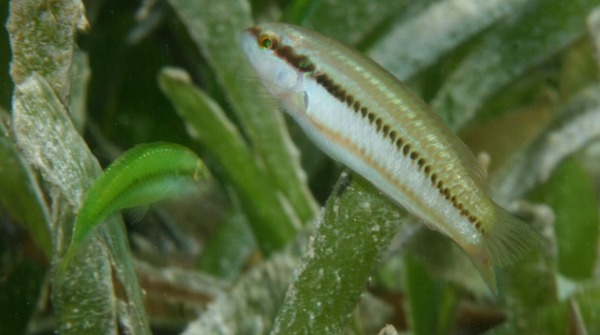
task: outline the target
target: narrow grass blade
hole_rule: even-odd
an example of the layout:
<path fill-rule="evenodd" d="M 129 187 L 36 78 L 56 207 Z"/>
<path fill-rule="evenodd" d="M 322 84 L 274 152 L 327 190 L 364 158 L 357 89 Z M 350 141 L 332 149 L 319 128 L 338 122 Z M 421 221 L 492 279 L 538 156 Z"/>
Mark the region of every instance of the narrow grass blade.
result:
<path fill-rule="evenodd" d="M 53 94 L 52 89 L 43 78 L 35 75 L 16 86 L 13 103 L 13 115 L 15 134 L 18 143 L 30 163 L 42 172 L 43 178 L 57 189 L 55 196 L 54 215 L 59 215 L 54 227 L 55 231 L 66 231 L 70 225 L 72 206 L 78 206 L 85 188 L 89 185 L 88 175 L 97 173 L 100 169 L 85 157 L 90 154 L 86 147 L 78 147 L 82 142 L 68 119 L 67 114 L 57 97 Z M 53 294 L 53 298 L 60 330 L 67 334 L 98 332 L 109 334 L 116 333 L 116 319 L 115 300 L 111 276 L 109 259 L 99 240 L 94 239 L 82 250 L 80 263 L 68 276 L 72 281 L 61 280 L 67 277 L 56 278 Z M 93 321 L 86 324 L 74 321 L 92 317 L 96 315 Z M 94 309 L 86 301 L 85 297 L 94 295 Z M 75 308 L 74 304 L 79 300 L 84 303 Z M 63 241 L 55 241 L 55 245 L 59 248 Z M 96 273 L 95 279 L 87 274 Z"/>
<path fill-rule="evenodd" d="M 541 134 L 528 146 L 515 154 L 493 177 L 491 181 L 499 198 L 504 199 L 514 199 L 519 198 L 537 184 L 548 179 L 554 170 L 562 160 L 580 150 L 593 139 L 600 137 L 600 85 L 594 85 L 586 89 L 574 98 L 561 110 L 559 114 Z"/>
<path fill-rule="evenodd" d="M 91 76 L 91 72 L 88 54 L 81 50 L 77 49 L 74 52 L 72 71 L 72 87 L 70 99 L 69 110 L 72 122 L 78 131 L 82 134 L 86 123 L 87 115 L 87 97 L 88 83 Z"/>
<path fill-rule="evenodd" d="M 351 181 L 348 176 L 341 178 L 326 206 L 324 217 L 319 224 L 315 235 L 287 293 L 271 334 L 338 334 L 343 330 L 382 253 L 394 235 L 404 214 L 365 181 L 355 177 L 358 181 Z"/>
<path fill-rule="evenodd" d="M 284 10 L 283 15 L 282 21 L 291 23 L 298 24 L 306 20 L 307 16 L 311 15 L 311 14 L 324 0 L 296 0 L 289 3 Z"/>
<path fill-rule="evenodd" d="M 539 0 L 528 2 L 528 8 L 519 16 L 488 32 L 484 40 L 466 57 L 445 82 L 432 103 L 434 110 L 438 112 L 446 122 L 454 128 L 458 128 L 470 120 L 489 98 L 496 94 L 508 84 L 521 76 L 530 68 L 540 64 L 554 55 L 585 34 L 585 16 L 597 3 L 593 0 L 575 0 L 566 5 L 563 0 Z"/>
<path fill-rule="evenodd" d="M 177 70 L 169 69 L 162 72 L 160 82 L 162 89 L 188 124 L 188 128 L 217 159 L 227 173 L 241 200 L 241 206 L 248 217 L 261 250 L 267 254 L 271 253 L 287 244 L 295 234 L 292 217 L 286 213 L 267 177 L 257 166 L 249 149 L 245 144 L 236 129 L 227 119 L 224 113 L 216 103 L 192 84 L 186 73 Z"/>
<path fill-rule="evenodd" d="M 454 49 L 469 38 L 487 28 L 509 13 L 513 15 L 521 10 L 528 1 L 524 0 L 490 0 L 486 1 L 470 0 L 444 0 L 429 6 L 422 12 L 394 25 L 392 29 L 369 48 L 368 55 L 401 80 L 406 80 L 423 70 L 437 61 L 446 53 Z"/>
<path fill-rule="evenodd" d="M 412 6 L 416 7 L 420 4 L 404 0 L 359 0 L 347 2 L 342 7 L 334 1 L 313 1 L 301 7 L 303 12 L 297 9 L 298 4 L 305 4 L 304 0 L 292 2 L 287 13 L 285 14 L 294 17 L 303 18 L 298 23 L 306 27 L 310 28 L 349 45 L 357 45 L 371 34 L 375 34 L 377 30 L 381 29 L 388 21 L 396 21 L 406 17 L 408 8 Z M 299 11 L 295 13 L 289 11 L 289 10 Z M 424 1 L 428 3 L 432 1 Z"/>
<path fill-rule="evenodd" d="M 242 52 L 239 42 L 241 31 L 253 25 L 249 3 L 243 0 L 203 1 L 169 0 L 169 2 L 186 26 L 190 34 L 215 72 L 216 77 L 230 103 L 231 109 L 235 112 L 243 126 L 243 130 L 249 137 L 252 145 L 264 165 L 268 175 L 279 192 L 284 195 L 300 221 L 305 223 L 313 219 L 317 209 L 316 204 L 306 185 L 306 177 L 299 164 L 299 153 L 291 141 L 281 113 L 265 103 L 266 91 L 258 81 L 253 79 L 252 71 Z"/>
<path fill-rule="evenodd" d="M 0 158 L 0 191 L 0 206 L 15 220 L 26 228 L 39 247 L 44 253 L 48 260 L 52 259 L 53 248 L 50 233 L 50 212 L 45 202 L 43 193 L 39 185 L 34 173 L 29 166 L 24 160 L 11 139 L 8 137 L 7 130 L 4 126 L 5 115 L 0 110 Z"/>
<path fill-rule="evenodd" d="M 404 256 L 404 269 L 405 271 L 403 280 L 405 289 L 408 321 L 409 326 L 413 334 L 417 335 L 434 334 L 440 334 L 445 325 L 441 325 L 439 318 L 440 310 L 442 306 L 442 283 L 434 279 L 429 273 L 427 268 L 417 259 L 409 253 Z"/>
<path fill-rule="evenodd" d="M 22 0 L 18 1 L 10 1 L 10 16 L 6 26 L 10 36 L 13 55 L 11 63 L 11 76 L 15 84 L 20 84 L 35 72 L 46 78 L 52 89 L 57 95 L 63 105 L 68 106 L 71 89 L 71 66 L 73 62 L 74 41 L 77 30 L 86 29 L 88 24 L 85 16 L 83 3 L 78 0 L 60 0 L 52 2 L 41 2 L 34 0 Z"/>
<path fill-rule="evenodd" d="M 547 204 L 553 209 L 555 220 L 554 227 L 558 251 L 558 270 L 560 274 L 574 280 L 584 280 L 592 277 L 597 263 L 598 238 L 599 232 L 598 201 L 592 181 L 579 164 L 573 159 L 568 159 L 558 166 L 550 179 L 535 190 L 531 198 L 534 202 Z"/>
<path fill-rule="evenodd" d="M 57 319 L 57 330 L 62 334 L 118 334 L 117 299 L 113 282 L 110 260 L 110 256 L 100 239 L 92 238 L 85 246 L 79 250 L 77 255 L 70 263 L 70 271 L 60 271 L 59 275 L 54 277 L 53 284 L 52 299 Z M 68 213 L 71 208 L 65 208 L 62 213 Z M 66 221 L 71 217 L 67 215 L 62 218 Z"/>
<path fill-rule="evenodd" d="M 220 278 L 229 279 L 233 279 L 237 277 L 242 270 L 244 265 L 252 251 L 256 248 L 256 242 L 245 216 L 240 212 L 235 212 L 226 218 L 203 248 L 202 253 L 195 265 L 200 271 L 214 275 Z"/>
<path fill-rule="evenodd" d="M 44 79 L 36 73 L 17 86 L 13 102 L 13 126 L 17 142 L 29 163 L 39 170 L 46 181 L 53 187 L 54 213 L 55 220 L 52 233 L 58 238 L 54 242 L 56 249 L 54 262 L 58 264 L 59 253 L 63 250 L 73 218 L 72 213 L 82 205 L 84 194 L 100 171 L 99 165 L 73 126 L 62 104 Z M 128 314 L 121 316 L 128 318 L 131 331 L 139 334 L 148 332 L 149 330 L 136 277 L 132 270 L 130 253 L 113 253 L 116 262 L 111 263 L 108 250 L 115 250 L 114 246 L 126 248 L 125 234 L 122 222 L 117 222 L 102 229 L 101 233 L 111 247 L 107 248 L 103 241 L 96 236 L 85 245 L 76 259 L 78 265 L 74 266 L 63 276 L 56 276 L 53 288 L 53 295 L 60 332 L 66 334 L 99 333 L 106 334 L 117 333 L 117 307 L 111 264 L 115 266 L 118 280 L 122 283 L 129 304 L 125 310 Z"/>

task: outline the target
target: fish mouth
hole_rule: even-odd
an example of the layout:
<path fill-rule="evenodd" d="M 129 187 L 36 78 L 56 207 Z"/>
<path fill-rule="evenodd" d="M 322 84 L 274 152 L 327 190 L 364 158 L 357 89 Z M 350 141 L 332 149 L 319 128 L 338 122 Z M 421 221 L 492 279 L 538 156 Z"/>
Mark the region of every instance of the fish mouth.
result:
<path fill-rule="evenodd" d="M 252 54 L 253 50 L 253 49 L 256 43 L 256 38 L 254 34 L 254 29 L 255 27 L 247 29 L 246 29 L 241 32 L 240 36 L 240 40 L 243 52 L 248 56 L 249 59 Z"/>

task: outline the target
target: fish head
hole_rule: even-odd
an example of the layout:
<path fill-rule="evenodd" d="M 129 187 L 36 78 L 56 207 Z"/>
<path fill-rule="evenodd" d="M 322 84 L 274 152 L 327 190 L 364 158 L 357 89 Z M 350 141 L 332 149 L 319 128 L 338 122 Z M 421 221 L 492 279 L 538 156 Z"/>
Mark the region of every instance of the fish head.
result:
<path fill-rule="evenodd" d="M 297 54 L 295 50 L 301 46 L 303 37 L 297 36 L 291 31 L 286 31 L 286 25 L 280 24 L 263 24 L 242 31 L 241 40 L 242 48 L 250 64 L 270 94 L 282 103 L 289 112 L 305 109 L 305 77 L 314 67 L 308 58 Z"/>

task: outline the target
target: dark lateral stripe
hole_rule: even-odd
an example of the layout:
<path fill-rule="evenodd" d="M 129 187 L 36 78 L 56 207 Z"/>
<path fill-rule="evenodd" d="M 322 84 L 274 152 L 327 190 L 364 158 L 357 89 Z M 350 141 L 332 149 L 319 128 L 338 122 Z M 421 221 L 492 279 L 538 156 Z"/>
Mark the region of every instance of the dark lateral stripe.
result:
<path fill-rule="evenodd" d="M 306 55 L 300 55 L 295 53 L 292 47 L 286 45 L 282 45 L 275 50 L 276 54 L 281 58 L 285 59 L 288 63 L 297 69 L 302 72 L 312 72 L 316 69 L 314 65 Z"/>
<path fill-rule="evenodd" d="M 398 151 L 416 163 L 419 170 L 424 172 L 425 176 L 430 178 L 433 186 L 438 189 L 439 193 L 455 207 L 465 217 L 483 234 L 485 233 L 482 227 L 481 222 L 477 217 L 468 211 L 462 203 L 458 201 L 457 197 L 451 194 L 450 189 L 444 186 L 444 183 L 438 179 L 438 175 L 432 171 L 432 167 L 428 163 L 417 151 L 411 150 L 413 148 L 401 138 L 397 136 L 397 134 L 389 124 L 385 124 L 381 118 L 377 117 L 375 113 L 369 112 L 367 107 L 361 106 L 360 102 L 356 99 L 338 84 L 333 81 L 330 77 L 323 73 L 316 73 L 312 75 L 318 83 L 329 93 L 338 100 L 346 105 L 356 113 L 359 113 L 363 119 L 367 119 L 369 124 L 375 128 L 376 132 L 382 135 L 386 139 L 395 144 Z"/>

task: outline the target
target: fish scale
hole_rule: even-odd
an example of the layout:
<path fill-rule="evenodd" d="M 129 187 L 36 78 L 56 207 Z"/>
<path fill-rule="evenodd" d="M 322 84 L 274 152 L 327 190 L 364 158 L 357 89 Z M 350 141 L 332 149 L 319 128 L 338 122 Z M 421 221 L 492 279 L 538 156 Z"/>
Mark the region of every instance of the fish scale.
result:
<path fill-rule="evenodd" d="M 249 29 L 242 34 L 242 46 L 251 64 L 268 91 L 275 97 L 315 144 L 327 154 L 361 175 L 391 199 L 419 218 L 426 224 L 454 240 L 469 256 L 491 288 L 495 292 L 494 264 L 502 266 L 511 263 L 538 241 L 539 236 L 533 229 L 494 203 L 490 196 L 482 169 L 472 153 L 432 110 L 429 106 L 406 86 L 370 59 L 330 38 L 300 27 L 281 23 L 268 23 Z"/>

